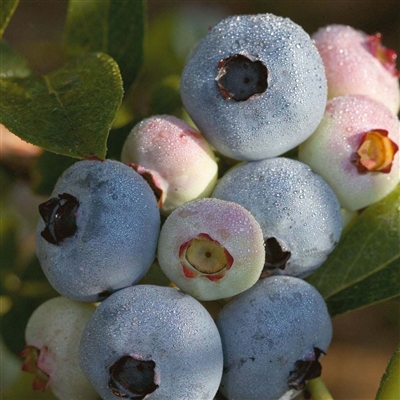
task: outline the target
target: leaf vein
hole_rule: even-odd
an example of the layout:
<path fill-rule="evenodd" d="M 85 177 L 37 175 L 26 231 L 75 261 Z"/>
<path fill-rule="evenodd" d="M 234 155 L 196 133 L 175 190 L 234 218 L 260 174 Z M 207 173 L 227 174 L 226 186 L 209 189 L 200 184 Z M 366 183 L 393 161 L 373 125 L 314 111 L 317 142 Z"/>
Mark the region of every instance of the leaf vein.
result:
<path fill-rule="evenodd" d="M 385 262 L 378 268 L 375 269 L 371 271 L 367 274 L 361 276 L 360 279 L 354 280 L 348 283 L 347 285 L 340 287 L 340 289 L 334 292 L 332 292 L 327 296 L 325 296 L 325 300 L 329 299 L 329 298 L 354 285 L 360 282 L 377 273 L 382 270 L 388 265 L 395 261 L 400 257 L 400 252 L 399 252 Z"/>
<path fill-rule="evenodd" d="M 344 274 L 341 281 L 341 285 L 345 282 L 354 270 L 354 268 L 357 268 L 357 264 L 359 260 L 362 256 L 364 252 L 364 249 L 368 247 L 370 244 L 370 240 L 376 235 L 376 231 L 380 231 L 382 226 L 386 222 L 384 218 L 381 218 L 380 221 L 375 230 L 371 231 L 367 238 L 365 239 L 363 243 L 360 247 L 358 253 L 352 260 L 350 264 L 346 269 L 346 274 Z M 372 272 L 372 273 L 376 270 L 370 272 Z"/>

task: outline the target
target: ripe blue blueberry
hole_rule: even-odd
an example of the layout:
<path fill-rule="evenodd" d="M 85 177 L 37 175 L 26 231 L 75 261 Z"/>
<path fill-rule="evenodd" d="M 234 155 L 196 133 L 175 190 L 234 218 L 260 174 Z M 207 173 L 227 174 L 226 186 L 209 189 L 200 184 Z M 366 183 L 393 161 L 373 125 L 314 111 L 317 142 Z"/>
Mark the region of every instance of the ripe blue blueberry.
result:
<path fill-rule="evenodd" d="M 260 225 L 264 236 L 266 257 L 264 271 L 264 275 L 281 270 L 283 274 L 304 277 L 308 275 L 322 264 L 337 244 L 342 230 L 340 207 L 339 203 L 334 193 L 325 181 L 311 170 L 307 165 L 295 160 L 279 157 L 265 160 L 249 162 L 235 167 L 226 173 L 218 183 L 213 192 L 212 196 L 221 199 L 238 203 L 250 211 Z"/>
<path fill-rule="evenodd" d="M 222 340 L 224 356 L 224 371 L 220 387 L 221 393 L 229 399 L 263 400 L 274 400 L 303 389 L 306 381 L 320 376 L 321 366 L 318 360 L 321 355 L 326 353 L 331 340 L 332 332 L 331 321 L 323 298 L 314 287 L 302 280 L 294 277 L 275 276 L 260 280 L 251 288 L 232 299 L 221 311 L 216 321 Z"/>
<path fill-rule="evenodd" d="M 56 184 L 51 199 L 40 205 L 39 210 L 42 218 L 38 223 L 36 239 L 37 256 L 48 279 L 55 289 L 64 296 L 76 301 L 99 301 L 114 291 L 135 283 L 142 278 L 154 259 L 160 226 L 160 216 L 155 195 L 145 180 L 131 168 L 119 162 L 110 160 L 103 161 L 85 160 L 76 163 L 64 172 Z"/>
<path fill-rule="evenodd" d="M 327 86 L 323 64 L 320 56 L 309 36 L 302 28 L 288 19 L 269 14 L 231 16 L 217 24 L 197 46 L 189 58 L 181 76 L 181 95 L 185 108 L 202 133 L 217 150 L 228 157 L 240 160 L 256 160 L 278 156 L 298 145 L 310 136 L 316 128 L 323 115 L 327 96 Z"/>
<path fill-rule="evenodd" d="M 123 398 L 156 400 L 197 399 L 211 400 L 216 393 L 222 376 L 223 360 L 221 340 L 216 325 L 204 307 L 191 296 L 173 288 L 149 285 L 137 285 L 117 291 L 100 304 L 84 330 L 80 346 L 80 364 L 86 376 L 103 399 L 108 400 Z"/>

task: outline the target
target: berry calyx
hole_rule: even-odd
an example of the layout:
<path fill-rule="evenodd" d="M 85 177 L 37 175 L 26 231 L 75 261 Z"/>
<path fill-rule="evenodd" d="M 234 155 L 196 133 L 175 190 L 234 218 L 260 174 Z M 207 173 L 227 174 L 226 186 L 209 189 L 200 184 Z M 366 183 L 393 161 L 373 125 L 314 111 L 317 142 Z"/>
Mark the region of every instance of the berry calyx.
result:
<path fill-rule="evenodd" d="M 149 185 L 153 192 L 156 197 L 159 208 L 162 208 L 163 202 L 164 192 L 162 188 L 161 178 L 156 172 L 139 165 L 135 163 L 129 163 L 128 165 L 133 168 L 136 172 L 144 178 Z"/>
<path fill-rule="evenodd" d="M 185 277 L 192 278 L 202 275 L 211 280 L 217 280 L 222 279 L 233 264 L 233 258 L 227 249 L 222 246 L 219 242 L 211 238 L 208 234 L 200 233 L 197 237 L 186 242 L 181 245 L 179 251 L 179 256 Z"/>
<path fill-rule="evenodd" d="M 389 173 L 391 170 L 393 159 L 398 150 L 398 146 L 388 137 L 388 131 L 381 129 L 374 129 L 363 134 L 357 151 L 353 157 L 353 162 L 360 173 L 373 172 Z"/>
<path fill-rule="evenodd" d="M 291 371 L 289 377 L 288 385 L 292 388 L 297 390 L 301 390 L 305 388 L 306 381 L 312 379 L 318 378 L 321 374 L 322 370 L 322 367 L 319 361 L 320 354 L 326 354 L 320 349 L 314 346 L 314 353 L 310 360 L 297 360 L 295 363 L 295 370 Z"/>
<path fill-rule="evenodd" d="M 58 194 L 58 198 L 55 197 L 39 205 L 39 212 L 45 224 L 45 229 L 41 232 L 41 236 L 50 243 L 57 245 L 65 239 L 74 235 L 77 229 L 76 220 L 76 212 L 79 206 L 79 201 L 73 196 L 67 193 Z"/>
<path fill-rule="evenodd" d="M 47 350 L 47 348 L 38 349 L 37 347 L 28 345 L 18 354 L 20 357 L 25 359 L 22 365 L 22 370 L 35 375 L 35 378 L 32 385 L 33 390 L 40 390 L 44 391 L 48 385 L 50 377 L 44 370 L 39 367 L 39 365 L 44 357 Z"/>
<path fill-rule="evenodd" d="M 382 36 L 380 33 L 376 33 L 367 37 L 366 42 L 367 47 L 370 53 L 379 60 L 379 61 L 392 75 L 396 77 L 400 77 L 400 71 L 396 70 L 396 65 L 397 53 L 393 50 L 386 47 L 381 44 Z"/>
<path fill-rule="evenodd" d="M 110 379 L 108 385 L 115 396 L 139 400 L 145 399 L 147 395 L 154 392 L 159 387 L 155 382 L 155 362 L 151 360 L 149 361 L 139 360 L 129 355 L 127 355 L 122 357 L 109 367 Z"/>
<path fill-rule="evenodd" d="M 225 99 L 232 99 L 236 101 L 245 101 L 258 94 L 265 92 L 268 86 L 267 80 L 268 76 L 268 70 L 264 64 L 259 60 L 255 60 L 240 54 L 236 54 L 236 55 L 222 59 L 218 65 L 218 74 L 216 79 L 220 92 Z"/>

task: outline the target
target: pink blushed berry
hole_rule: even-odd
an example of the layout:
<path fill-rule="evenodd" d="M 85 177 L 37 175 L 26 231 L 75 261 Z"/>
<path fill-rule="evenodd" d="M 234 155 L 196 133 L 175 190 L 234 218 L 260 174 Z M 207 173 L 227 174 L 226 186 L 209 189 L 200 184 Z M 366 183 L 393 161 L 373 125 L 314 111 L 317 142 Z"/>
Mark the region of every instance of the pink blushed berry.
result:
<path fill-rule="evenodd" d="M 94 304 L 80 303 L 61 297 L 55 297 L 42 304 L 34 311 L 27 324 L 25 335 L 27 346 L 18 354 L 24 359 L 22 370 L 35 376 L 32 386 L 33 390 L 39 390 L 44 391 L 50 389 L 59 400 L 93 400 L 97 399 L 96 393 L 82 372 L 79 365 L 79 345 L 84 328 L 95 309 Z"/>
<path fill-rule="evenodd" d="M 201 134 L 181 120 L 173 116 L 159 115 L 145 119 L 135 126 L 129 135 L 123 147 L 121 158 L 123 162 L 132 165 L 137 172 L 143 176 L 152 187 L 156 195 L 162 214 L 168 215 L 178 206 L 192 200 L 209 196 L 216 183 L 218 168 L 213 151 L 207 141 Z"/>
<path fill-rule="evenodd" d="M 400 138 L 400 125 L 398 119 L 381 103 L 366 96 L 356 95 L 348 95 L 335 98 L 328 102 L 325 114 L 318 128 L 312 136 L 299 147 L 299 159 L 310 166 L 313 170 L 324 178 L 335 192 L 342 206 L 350 210 L 358 210 L 380 200 L 392 191 L 400 181 L 400 162 L 398 149 Z"/>
<path fill-rule="evenodd" d="M 224 200 L 207 198 L 193 201 L 178 207 L 167 219 L 162 228 L 158 248 L 158 261 L 163 271 L 172 282 L 182 290 L 201 300 L 213 300 L 230 297 L 250 288 L 259 279 L 265 263 L 265 255 L 263 235 L 260 226 L 250 212 L 238 204 Z"/>
<path fill-rule="evenodd" d="M 396 69 L 396 53 L 392 50 L 385 48 L 381 43 L 381 34 L 370 35 L 349 26 L 341 25 L 331 25 L 318 30 L 312 37 L 324 63 L 328 86 L 328 99 L 348 94 L 357 94 L 366 95 L 386 105 L 395 115 L 399 111 L 400 104 L 399 73 Z"/>

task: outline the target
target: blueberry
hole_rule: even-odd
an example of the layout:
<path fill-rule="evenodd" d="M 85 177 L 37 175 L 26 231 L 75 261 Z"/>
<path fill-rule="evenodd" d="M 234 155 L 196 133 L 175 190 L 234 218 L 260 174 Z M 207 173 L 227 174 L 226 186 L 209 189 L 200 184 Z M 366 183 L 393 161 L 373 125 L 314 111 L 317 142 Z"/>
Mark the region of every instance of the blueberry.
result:
<path fill-rule="evenodd" d="M 121 398 L 174 400 L 179 399 L 212 399 L 218 389 L 222 374 L 223 360 L 221 340 L 216 325 L 204 307 L 192 297 L 172 288 L 149 285 L 137 285 L 117 291 L 100 304 L 85 328 L 80 345 L 80 364 L 86 376 L 103 399 L 108 400 Z"/>
<path fill-rule="evenodd" d="M 400 154 L 398 150 L 400 143 L 400 125 L 398 120 L 385 105 L 364 95 L 345 95 L 334 98 L 328 102 L 324 116 L 318 128 L 311 137 L 299 147 L 299 159 L 308 165 L 325 179 L 331 186 L 343 207 L 350 210 L 358 210 L 380 200 L 390 193 L 398 184 L 400 180 Z"/>
<path fill-rule="evenodd" d="M 124 144 L 121 157 L 122 162 L 132 164 L 136 171 L 151 183 L 157 195 L 161 213 L 167 215 L 180 205 L 192 200 L 209 196 L 216 184 L 218 168 L 213 151 L 207 141 L 201 134 L 181 120 L 175 117 L 166 115 L 151 116 L 143 120 L 134 127 L 128 136 Z"/>
<path fill-rule="evenodd" d="M 223 176 L 214 189 L 212 196 L 221 199 L 238 203 L 251 212 L 262 228 L 265 245 L 265 261 L 264 276 L 274 272 L 280 272 L 289 275 L 304 277 L 308 275 L 322 264 L 337 244 L 342 230 L 341 221 L 340 205 L 333 191 L 323 179 L 312 171 L 307 165 L 295 160 L 280 157 L 270 159 L 245 163 L 234 167 Z"/>
<path fill-rule="evenodd" d="M 330 25 L 318 30 L 312 37 L 322 58 L 325 68 L 328 85 L 328 99 L 348 94 L 366 95 L 384 104 L 395 114 L 400 110 L 400 95 L 399 80 L 400 72 L 396 70 L 396 53 L 392 50 L 385 47 L 381 44 L 381 34 L 370 35 L 346 25 Z"/>
<path fill-rule="evenodd" d="M 39 206 L 41 217 L 37 227 L 36 244 L 37 255 L 48 280 L 59 293 L 73 300 L 84 301 L 99 301 L 114 291 L 135 283 L 142 278 L 154 259 L 160 226 L 160 217 L 156 199 L 151 189 L 144 179 L 131 168 L 117 161 L 107 160 L 103 162 L 86 160 L 78 162 L 66 170 L 56 184 L 51 199 Z"/>
<path fill-rule="evenodd" d="M 294 277 L 275 276 L 261 280 L 248 290 L 232 299 L 221 311 L 216 321 L 222 340 L 224 356 L 224 370 L 220 390 L 228 399 L 265 400 L 277 399 L 286 394 L 294 393 L 304 388 L 305 381 L 318 377 L 321 373 L 320 357 L 326 353 L 332 337 L 331 321 L 323 298 L 314 287 L 302 280 Z"/>
<path fill-rule="evenodd" d="M 326 80 L 322 60 L 308 34 L 299 26 L 288 19 L 269 14 L 231 16 L 217 24 L 197 46 L 187 61 L 181 77 L 181 94 L 184 105 L 188 113 L 203 134 L 218 151 L 226 156 L 239 160 L 257 160 L 277 156 L 295 147 L 312 134 L 323 115 L 327 94 Z"/>
<path fill-rule="evenodd" d="M 19 355 L 25 359 L 22 367 L 23 371 L 34 373 L 33 390 L 43 390 L 50 388 L 59 400 L 97 400 L 97 394 L 81 370 L 79 364 L 79 345 L 82 333 L 85 326 L 95 309 L 95 305 L 79 303 L 62 297 L 57 297 L 49 300 L 40 305 L 31 316 L 27 325 L 25 335 L 27 345 Z"/>
<path fill-rule="evenodd" d="M 181 289 L 200 300 L 212 300 L 229 297 L 239 293 L 251 287 L 259 278 L 264 265 L 264 249 L 263 236 L 260 226 L 250 212 L 238 204 L 218 199 L 211 199 L 207 198 L 190 202 L 179 207 L 168 217 L 161 230 L 158 247 L 158 260 L 161 268 L 171 281 Z"/>

